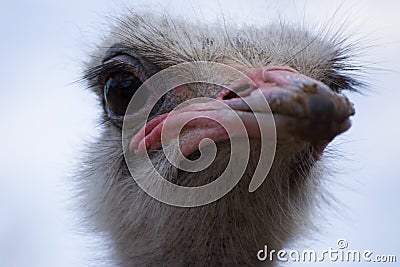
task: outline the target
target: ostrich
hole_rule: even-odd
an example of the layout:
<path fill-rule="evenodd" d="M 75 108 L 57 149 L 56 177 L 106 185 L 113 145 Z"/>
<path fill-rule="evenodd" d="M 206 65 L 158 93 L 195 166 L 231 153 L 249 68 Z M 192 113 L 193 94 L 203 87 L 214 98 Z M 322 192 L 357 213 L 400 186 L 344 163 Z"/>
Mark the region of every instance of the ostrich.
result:
<path fill-rule="evenodd" d="M 313 34 L 306 29 L 281 23 L 257 27 L 245 26 L 241 27 L 192 24 L 182 19 L 149 13 L 144 14 L 131 12 L 128 16 L 118 19 L 107 37 L 86 66 L 84 78 L 98 98 L 103 111 L 100 124 L 101 132 L 98 138 L 89 145 L 79 173 L 79 181 L 85 209 L 95 230 L 107 234 L 116 266 L 275 266 L 275 261 L 260 262 L 256 252 L 265 245 L 272 249 L 278 250 L 298 238 L 301 233 L 313 227 L 311 217 L 313 210 L 325 201 L 323 153 L 330 141 L 350 127 L 350 118 L 354 113 L 353 105 L 342 95 L 343 90 L 356 90 L 360 84 L 350 72 L 359 69 L 352 62 L 352 46 L 344 44 L 346 39 L 338 34 Z M 179 207 L 163 203 L 151 197 L 136 184 L 125 161 L 122 137 L 123 120 L 132 96 L 147 79 L 160 71 L 181 63 L 202 61 L 222 63 L 244 72 L 257 88 L 261 88 L 275 118 L 277 138 L 275 157 L 265 180 L 256 191 L 249 193 L 248 186 L 260 155 L 260 138 L 255 134 L 250 136 L 250 160 L 239 183 L 223 197 L 209 204 L 196 207 Z M 159 145 L 160 136 L 149 137 L 140 150 L 139 142 L 147 137 L 139 134 L 144 124 L 133 125 L 129 130 L 133 135 L 128 150 L 134 150 L 138 158 L 145 149 L 157 171 L 167 180 L 179 185 L 196 186 L 209 183 L 218 177 L 226 167 L 231 146 L 229 139 L 202 130 L 204 123 L 194 121 L 182 135 L 198 134 L 202 138 L 209 137 L 216 141 L 217 155 L 210 167 L 198 172 L 188 172 L 171 165 Z M 207 97 L 221 100 L 236 110 L 253 114 L 240 99 L 250 97 L 247 93 L 233 92 L 219 86 L 189 84 L 182 88 L 175 88 L 160 98 L 151 110 L 147 125 L 159 120 L 184 101 L 196 97 Z M 184 136 L 180 147 L 188 159 L 194 160 L 199 157 L 198 142 L 185 142 Z M 136 174 L 147 180 L 149 172 L 137 163 Z M 141 106 L 135 107 L 138 114 L 141 110 Z M 246 130 L 250 129 L 245 120 Z M 144 102 L 148 96 L 143 94 Z"/>

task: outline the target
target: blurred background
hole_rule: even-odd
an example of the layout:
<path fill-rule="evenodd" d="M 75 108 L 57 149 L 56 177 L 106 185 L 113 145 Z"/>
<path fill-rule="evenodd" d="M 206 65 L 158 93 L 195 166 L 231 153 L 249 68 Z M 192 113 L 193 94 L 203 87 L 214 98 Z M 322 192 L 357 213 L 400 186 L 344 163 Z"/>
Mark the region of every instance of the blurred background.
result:
<path fill-rule="evenodd" d="M 72 1 L 23 0 L 19 1 L 2 1 L 0 11 L 0 77 L 1 81 L 0 120 L 0 267 L 29 266 L 88 266 L 102 254 L 101 237 L 80 231 L 71 182 L 71 177 L 85 143 L 96 135 L 96 120 L 99 110 L 91 93 L 82 84 L 72 83 L 80 77 L 82 63 L 107 29 L 107 16 L 124 10 L 126 6 L 164 7 L 173 15 L 196 16 L 207 21 L 223 16 L 238 23 L 264 23 L 282 18 L 291 21 L 305 21 L 310 25 L 329 21 L 336 12 L 335 20 L 339 22 L 347 18 L 349 22 L 345 31 L 366 39 L 364 46 L 368 47 L 360 57 L 371 69 L 363 75 L 370 86 L 364 95 L 347 94 L 356 105 L 357 112 L 352 129 L 334 141 L 339 153 L 334 163 L 335 171 L 330 191 L 344 204 L 338 212 L 321 212 L 321 232 L 312 236 L 306 237 L 290 248 L 323 250 L 336 247 L 337 239 L 346 239 L 350 249 L 369 249 L 376 254 L 393 255 L 400 261 L 400 207 L 400 175 L 397 169 L 399 163 L 400 109 L 399 73 L 400 69 L 400 27 L 399 22 L 400 2 L 395 0 L 375 1 L 371 0 L 291 1 L 287 0 L 275 1 L 174 1 L 163 2 L 149 1 L 108 1 L 104 0 Z M 365 266 L 359 263 L 331 263 L 342 266 Z M 381 266 L 398 266 L 393 264 L 371 264 Z M 298 266 L 293 262 L 283 266 Z"/>

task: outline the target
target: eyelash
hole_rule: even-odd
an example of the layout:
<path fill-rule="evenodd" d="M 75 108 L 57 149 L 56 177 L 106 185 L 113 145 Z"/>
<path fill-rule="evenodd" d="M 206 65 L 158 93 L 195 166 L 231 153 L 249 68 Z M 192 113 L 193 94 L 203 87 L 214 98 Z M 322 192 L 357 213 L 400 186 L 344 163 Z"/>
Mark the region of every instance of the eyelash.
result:
<path fill-rule="evenodd" d="M 118 55 L 113 58 L 109 59 L 105 62 L 100 65 L 91 68 L 84 72 L 83 79 L 89 80 L 89 86 L 104 86 L 107 80 L 113 73 L 121 71 L 126 71 L 130 72 L 141 81 L 143 82 L 149 78 L 141 63 L 137 60 L 131 56 L 127 55 Z M 123 60 L 116 59 L 119 57 L 126 57 L 130 60 Z"/>
<path fill-rule="evenodd" d="M 108 77 L 115 71 L 119 71 L 126 70 L 126 68 L 123 64 L 119 64 L 116 62 L 108 62 L 91 68 L 83 72 L 82 79 L 87 81 L 88 83 L 89 88 L 99 86 L 104 86 L 106 82 Z"/>

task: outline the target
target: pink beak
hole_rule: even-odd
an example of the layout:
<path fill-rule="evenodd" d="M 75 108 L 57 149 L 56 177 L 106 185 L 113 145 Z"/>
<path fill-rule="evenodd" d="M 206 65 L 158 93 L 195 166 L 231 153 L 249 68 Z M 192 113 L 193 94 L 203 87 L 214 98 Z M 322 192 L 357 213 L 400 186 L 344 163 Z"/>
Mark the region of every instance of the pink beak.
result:
<path fill-rule="evenodd" d="M 191 104 L 185 107 L 157 117 L 147 123 L 131 140 L 130 149 L 137 153 L 158 149 L 164 144 L 179 136 L 181 152 L 185 156 L 189 155 L 198 149 L 201 141 L 206 138 L 218 142 L 234 137 L 241 137 L 260 138 L 262 133 L 263 138 L 276 135 L 279 141 L 300 140 L 312 144 L 322 151 L 329 142 L 336 136 L 349 129 L 351 125 L 350 118 L 355 113 L 352 103 L 344 96 L 333 91 L 326 85 L 289 68 L 283 67 L 261 67 L 248 74 L 249 79 L 243 79 L 222 90 L 217 96 L 215 101 Z M 225 99 L 232 91 L 236 93 L 234 98 Z M 243 125 L 246 131 L 241 130 Z"/>

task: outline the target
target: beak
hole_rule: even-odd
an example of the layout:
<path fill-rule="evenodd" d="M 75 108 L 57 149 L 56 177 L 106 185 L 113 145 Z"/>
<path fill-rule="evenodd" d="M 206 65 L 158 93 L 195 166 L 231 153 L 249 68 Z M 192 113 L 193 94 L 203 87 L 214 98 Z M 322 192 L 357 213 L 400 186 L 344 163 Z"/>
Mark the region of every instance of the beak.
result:
<path fill-rule="evenodd" d="M 320 148 L 321 152 L 334 137 L 349 129 L 351 125 L 350 118 L 355 112 L 353 105 L 345 96 L 334 92 L 327 86 L 290 68 L 282 67 L 261 67 L 250 72 L 247 78 L 239 80 L 221 91 L 214 101 L 192 103 L 187 106 L 155 118 L 147 123 L 131 140 L 130 149 L 137 153 L 160 148 L 165 142 L 169 142 L 173 139 L 179 137 L 182 154 L 187 156 L 197 150 L 202 140 L 209 139 L 218 142 L 234 137 L 271 138 L 276 136 L 279 142 L 287 142 L 296 140 L 312 144 Z M 235 98 L 230 97 L 233 91 Z"/>

